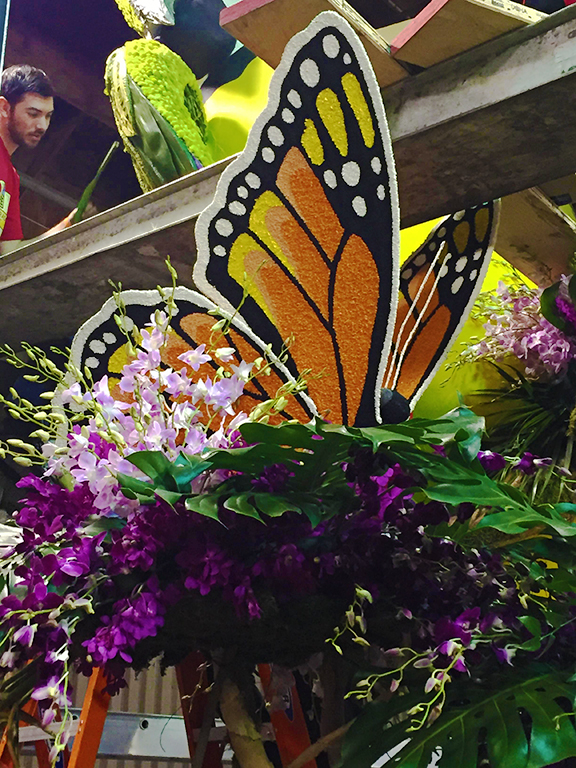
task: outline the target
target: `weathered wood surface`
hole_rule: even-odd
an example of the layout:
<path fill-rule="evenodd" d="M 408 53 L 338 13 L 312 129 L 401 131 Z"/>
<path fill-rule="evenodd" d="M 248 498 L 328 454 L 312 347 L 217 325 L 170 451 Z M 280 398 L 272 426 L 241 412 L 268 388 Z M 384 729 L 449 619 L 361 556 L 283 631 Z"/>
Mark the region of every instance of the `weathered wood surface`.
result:
<path fill-rule="evenodd" d="M 514 29 L 519 28 L 546 18 L 546 14 L 510 0 L 433 0 L 393 39 L 390 45 L 393 56 L 399 60 L 425 67 L 431 66 L 486 42 Z"/>
<path fill-rule="evenodd" d="M 358 34 L 366 49 L 381 87 L 387 86 L 407 76 L 406 70 L 392 58 L 388 44 L 366 20 L 344 0 L 263 0 L 240 0 L 242 1 L 221 11 L 220 18 L 221 26 L 271 66 L 276 68 L 287 43 L 295 34 L 303 29 L 321 12 L 331 10 L 338 12 L 348 21 Z"/>
<path fill-rule="evenodd" d="M 33 243 L 0 259 L 0 343 L 16 344 L 24 339 L 34 343 L 70 337 L 111 295 L 110 281 L 121 282 L 127 288 L 151 289 L 170 282 L 164 259 L 169 255 L 179 274 L 181 284 L 192 286 L 191 271 L 196 255 L 194 229 L 197 216 L 212 200 L 218 178 L 230 160 L 224 160 L 85 221 L 65 231 Z"/>
<path fill-rule="evenodd" d="M 49 74 L 57 94 L 82 112 L 95 118 L 110 127 L 114 127 L 114 120 L 109 100 L 103 93 L 104 87 L 103 72 L 93 72 L 71 59 L 67 52 L 45 38 L 40 37 L 36 32 L 11 22 L 9 27 L 6 44 L 5 67 L 15 64 L 27 63 L 45 70 Z"/>
<path fill-rule="evenodd" d="M 560 275 L 567 273 L 567 266 L 576 251 L 576 223 L 561 211 L 538 188 L 531 188 L 503 198 L 501 214 L 495 249 L 502 256 L 539 285 L 546 286 L 559 279 Z"/>
<path fill-rule="evenodd" d="M 385 89 L 383 94 L 394 144 L 403 225 L 407 226 L 475 204 L 529 188 L 576 171 L 576 5 L 572 5 L 533 25 L 514 31 Z"/>

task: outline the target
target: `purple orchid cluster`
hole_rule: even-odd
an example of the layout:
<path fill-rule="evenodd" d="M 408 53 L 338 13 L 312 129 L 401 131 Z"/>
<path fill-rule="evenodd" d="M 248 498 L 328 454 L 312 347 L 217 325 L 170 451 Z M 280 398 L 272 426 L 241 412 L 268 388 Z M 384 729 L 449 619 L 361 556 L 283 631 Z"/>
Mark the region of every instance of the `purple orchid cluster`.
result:
<path fill-rule="evenodd" d="M 157 312 L 143 331 L 136 356 L 124 369 L 118 386 L 125 399 L 114 397 L 105 378 L 90 387 L 77 381 L 60 388 L 57 431 L 46 440 L 39 455 L 45 463 L 42 476 L 30 475 L 20 482 L 25 496 L 15 518 L 19 539 L 1 562 L 10 593 L 0 600 L 0 688 L 22 678 L 24 694 L 38 699 L 44 726 L 63 716 L 52 754 L 54 760 L 69 738 L 69 676 L 73 667 L 88 675 L 95 666 L 105 671 L 111 693 L 124 686 L 126 669 L 143 666 L 158 654 L 172 664 L 192 650 L 236 649 L 250 661 L 269 660 L 288 666 L 301 663 L 330 643 L 376 654 L 381 670 L 356 692 L 366 697 L 385 677 L 392 692 L 414 677 L 426 700 L 422 722 L 430 722 L 441 712 L 445 686 L 456 676 L 489 674 L 494 665 L 513 663 L 515 654 L 530 654 L 522 647 L 535 633 L 526 623 L 531 585 L 519 577 L 513 557 L 505 559 L 478 540 L 459 545 L 448 533 L 471 522 L 475 507 L 468 503 L 447 504 L 428 500 L 421 492 L 423 477 L 359 443 L 330 468 L 316 497 L 351 499 L 343 511 L 312 519 L 301 512 L 307 501 L 289 502 L 297 464 L 271 463 L 255 470 L 202 468 L 202 459 L 213 450 L 239 446 L 239 425 L 255 416 L 237 411 L 237 402 L 258 364 L 219 365 L 230 360 L 235 350 L 202 346 L 180 355 L 181 370 L 163 367 L 161 351 L 168 334 L 168 317 Z M 186 503 L 235 483 L 253 494 L 283 499 L 279 512 L 263 518 L 218 501 L 217 513 L 202 514 Z M 188 481 L 187 494 L 154 492 L 135 455 L 159 455 L 173 467 L 201 467 Z M 555 612 L 567 606 L 563 632 L 568 641 L 559 650 L 545 618 L 537 621 L 540 633 L 549 639 L 541 654 L 568 654 L 573 646 L 571 600 L 556 593 Z M 485 451 L 479 458 L 489 472 L 499 470 L 503 457 Z M 524 456 L 517 469 L 529 471 L 534 465 L 534 457 Z M 129 485 L 151 492 L 146 496 L 128 492 Z M 358 613 L 355 609 L 360 594 L 366 602 Z M 333 628 L 344 616 L 348 622 L 341 630 Z"/>
<path fill-rule="evenodd" d="M 423 692 L 442 689 L 452 677 L 500 663 L 511 663 L 518 646 L 528 636 L 520 618 L 526 613 L 524 597 L 513 568 L 498 555 L 483 548 L 465 549 L 446 538 L 430 535 L 431 526 L 467 521 L 475 508 L 469 503 L 452 510 L 444 504 L 414 500 L 415 478 L 396 465 L 386 468 L 376 456 L 362 452 L 342 470 L 358 498 L 358 511 L 313 526 L 305 517 L 291 512 L 263 523 L 222 510 L 220 522 L 187 510 L 179 503 L 173 506 L 161 500 L 130 510 L 126 518 L 105 516 L 86 480 L 67 490 L 50 475 L 42 478 L 31 476 L 20 482 L 27 494 L 16 519 L 22 530 L 22 539 L 6 562 L 17 563 L 14 590 L 0 602 L 3 651 L 0 663 L 6 673 L 24 668 L 35 659 L 34 697 L 42 700 L 44 724 L 53 721 L 56 711 L 68 711 L 68 672 L 72 665 L 88 674 L 95 665 L 107 671 L 111 692 L 124 686 L 124 675 L 144 643 L 158 637 L 180 612 L 191 594 L 203 599 L 208 617 L 221 599 L 233 606 L 238 624 L 230 627 L 231 644 L 239 628 L 254 626 L 266 619 L 272 599 L 275 612 L 295 601 L 328 594 L 336 588 L 342 597 L 342 614 L 359 584 L 374 600 L 365 613 L 365 643 L 380 648 L 387 670 L 373 679 L 389 676 L 391 691 L 399 688 L 408 667 L 427 674 Z M 252 481 L 255 487 L 281 492 L 290 477 L 284 466 L 273 465 Z M 407 636 L 411 636 L 410 648 L 401 648 Z"/>
<path fill-rule="evenodd" d="M 554 300 L 554 312 L 564 321 L 562 330 L 543 316 L 541 308 L 542 289 L 523 287 L 511 288 L 500 282 L 497 289 L 497 302 L 491 306 L 487 321 L 484 325 L 485 337 L 471 349 L 474 355 L 501 362 L 512 356 L 521 362 L 527 377 L 534 379 L 543 378 L 555 378 L 565 373 L 576 354 L 576 311 L 568 293 L 568 278 L 564 277 L 558 285 L 558 294 Z"/>

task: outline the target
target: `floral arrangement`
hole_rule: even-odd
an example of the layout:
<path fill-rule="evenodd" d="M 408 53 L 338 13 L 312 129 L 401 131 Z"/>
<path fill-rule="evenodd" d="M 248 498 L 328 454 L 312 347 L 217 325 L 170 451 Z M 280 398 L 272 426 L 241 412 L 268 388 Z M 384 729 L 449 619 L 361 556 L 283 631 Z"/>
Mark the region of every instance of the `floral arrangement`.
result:
<path fill-rule="evenodd" d="M 488 388 L 478 392 L 481 410 L 489 417 L 489 448 L 505 453 L 548 457 L 538 461 L 531 474 L 536 476 L 526 484 L 536 493 L 544 492 L 547 499 L 573 500 L 572 460 L 576 407 L 576 284 L 573 278 L 563 276 L 558 282 L 543 290 L 519 283 L 510 288 L 501 283 L 495 295 L 483 294 L 474 311 L 484 322 L 485 338 L 473 342 L 462 355 L 462 361 L 488 361 L 495 367 L 502 381 L 502 387 Z"/>
<path fill-rule="evenodd" d="M 440 747 L 447 766 L 471 767 L 484 757 L 494 765 L 539 767 L 576 754 L 576 733 L 573 720 L 576 615 L 572 504 L 534 504 L 514 486 L 494 481 L 493 474 L 505 464 L 518 478 L 533 471 L 534 460 L 507 459 L 480 449 L 484 421 L 463 407 L 436 422 L 416 418 L 402 424 L 353 429 L 316 420 L 308 424 L 276 421 L 289 392 L 281 388 L 275 398 L 245 414 L 237 406 L 248 381 L 269 373 L 273 360 L 231 363 L 233 350 L 221 344 L 227 321 L 216 321 L 211 342 L 180 355 L 181 370 L 164 367 L 160 352 L 170 333 L 170 300 L 165 312 L 154 312 L 148 325 L 131 336 L 132 355 L 118 382 L 93 381 L 64 358 L 62 370 L 38 348 L 26 346 L 27 364 L 10 348 L 3 349 L 5 359 L 28 370 L 27 379 L 52 385 L 38 407 L 13 392 L 5 402 L 12 416 L 31 427 L 29 439 L 9 439 L 0 445 L 1 454 L 34 471 L 19 483 L 25 495 L 12 523 L 18 543 L 2 558 L 2 577 L 7 593 L 0 601 L 0 715 L 9 732 L 16 760 L 19 709 L 31 697 L 40 703 L 40 723 L 55 736 L 51 756 L 55 763 L 70 736 L 70 672 L 103 668 L 112 694 L 122 688 L 128 667 L 141 668 L 160 655 L 165 665 L 179 663 L 191 650 L 199 650 L 240 688 L 252 683 L 254 664 L 265 662 L 290 669 L 316 658 L 313 675 L 318 683 L 337 673 L 348 691 L 342 710 L 350 721 L 338 730 L 344 766 L 369 766 L 389 749 L 405 743 L 394 760 L 401 766 L 425 765 Z M 321 712 L 334 709 L 326 685 Z M 325 742 L 312 746 L 312 758 Z"/>

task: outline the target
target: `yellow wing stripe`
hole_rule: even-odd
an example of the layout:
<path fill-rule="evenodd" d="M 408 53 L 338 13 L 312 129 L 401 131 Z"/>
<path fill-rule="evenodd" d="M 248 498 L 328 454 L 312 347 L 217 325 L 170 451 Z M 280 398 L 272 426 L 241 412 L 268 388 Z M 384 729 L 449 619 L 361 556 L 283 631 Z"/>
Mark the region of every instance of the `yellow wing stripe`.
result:
<path fill-rule="evenodd" d="M 490 212 L 488 208 L 483 207 L 476 212 L 474 220 L 474 225 L 476 240 L 480 243 L 484 241 L 487 233 L 490 220 Z"/>
<path fill-rule="evenodd" d="M 348 101 L 353 111 L 361 131 L 365 144 L 368 148 L 372 148 L 375 140 L 375 130 L 369 107 L 363 94 L 361 86 L 355 75 L 351 73 L 347 73 L 341 79 L 342 85 Z"/>
<path fill-rule="evenodd" d="M 311 162 L 315 165 L 321 165 L 324 161 L 324 150 L 314 122 L 310 118 L 306 118 L 304 130 L 302 134 L 301 141 L 303 147 Z"/>
<path fill-rule="evenodd" d="M 236 240 L 230 249 L 228 265 L 228 272 L 233 279 L 246 290 L 270 320 L 275 321 L 264 297 L 257 286 L 254 277 L 258 270 L 269 258 L 254 239 L 248 233 L 243 233 Z"/>
<path fill-rule="evenodd" d="M 338 97 L 333 90 L 326 88 L 319 93 L 316 99 L 316 104 L 320 117 L 326 128 L 334 144 L 342 156 L 346 156 L 348 152 L 348 140 L 343 111 Z"/>
<path fill-rule="evenodd" d="M 269 248 L 285 267 L 292 271 L 290 261 L 286 256 L 282 247 L 271 234 L 268 221 L 270 212 L 279 208 L 284 209 L 283 204 L 276 194 L 270 191 L 267 191 L 258 197 L 251 212 L 249 221 L 252 232 Z"/>

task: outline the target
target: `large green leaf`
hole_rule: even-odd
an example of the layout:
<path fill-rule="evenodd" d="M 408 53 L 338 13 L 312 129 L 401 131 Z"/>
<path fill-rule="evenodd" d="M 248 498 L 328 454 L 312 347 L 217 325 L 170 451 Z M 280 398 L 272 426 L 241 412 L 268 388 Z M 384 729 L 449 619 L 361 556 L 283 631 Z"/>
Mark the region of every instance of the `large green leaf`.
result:
<path fill-rule="evenodd" d="M 492 768 L 542 768 L 576 754 L 576 731 L 571 717 L 554 718 L 572 710 L 576 685 L 566 680 L 567 675 L 539 670 L 528 677 L 517 670 L 514 677 L 496 679 L 489 690 L 468 682 L 460 685 L 451 683 L 443 713 L 433 725 L 409 732 L 410 719 L 390 726 L 390 717 L 397 712 L 388 713 L 386 705 L 368 705 L 349 730 L 343 745 L 342 768 L 369 768 L 378 758 L 396 748 L 407 739 L 411 740 L 387 763 L 398 768 L 426 768 L 435 753 L 442 752 L 437 768 L 477 768 L 488 765 Z M 376 717 L 371 709 L 380 706 Z M 408 700 L 407 707 L 414 703 Z"/>
<path fill-rule="evenodd" d="M 134 120 L 138 133 L 129 139 L 133 147 L 139 154 L 151 183 L 155 187 L 166 183 L 198 169 L 200 165 L 196 158 L 192 155 L 184 143 L 177 135 L 166 119 L 161 115 L 144 95 L 129 74 L 126 77 L 126 84 L 129 91 L 133 109 Z"/>
<path fill-rule="evenodd" d="M 559 312 L 556 305 L 556 298 L 558 297 L 560 286 L 560 282 L 557 282 L 545 289 L 542 293 L 540 299 L 540 308 L 543 316 L 552 324 L 563 331 L 566 327 L 566 322 Z"/>

